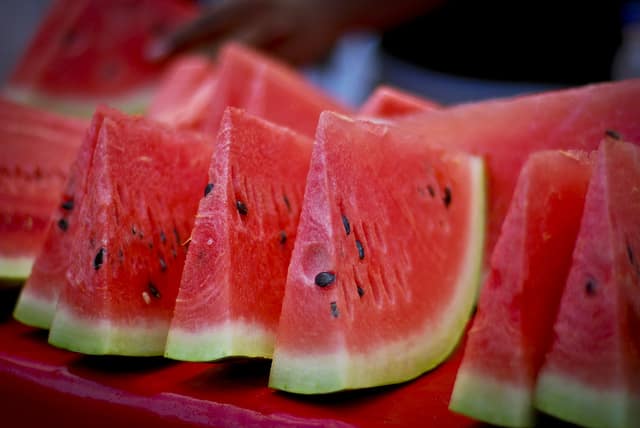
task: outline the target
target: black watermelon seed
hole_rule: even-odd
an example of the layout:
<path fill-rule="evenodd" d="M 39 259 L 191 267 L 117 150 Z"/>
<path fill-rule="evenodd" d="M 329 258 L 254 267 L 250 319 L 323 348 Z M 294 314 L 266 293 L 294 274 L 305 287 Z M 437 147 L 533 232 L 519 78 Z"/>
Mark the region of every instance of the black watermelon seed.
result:
<path fill-rule="evenodd" d="M 136 235 L 137 232 L 136 229 L 135 225 L 132 225 L 131 229 L 132 235 Z"/>
<path fill-rule="evenodd" d="M 609 129 L 605 130 L 605 136 L 609 137 L 616 140 L 620 140 L 622 139 L 621 135 L 617 131 Z"/>
<path fill-rule="evenodd" d="M 213 190 L 214 186 L 214 184 L 212 183 L 208 183 L 205 187 L 204 191 L 204 195 L 205 197 Z"/>
<path fill-rule="evenodd" d="M 179 233 L 176 227 L 175 229 L 174 227 L 173 231 L 176 242 L 179 245 L 181 245 L 181 241 Z"/>
<path fill-rule="evenodd" d="M 452 199 L 451 189 L 449 187 L 445 187 L 444 189 L 444 193 L 443 200 L 445 207 L 448 208 L 451 203 Z"/>
<path fill-rule="evenodd" d="M 633 251 L 630 245 L 629 246 L 628 242 L 626 248 L 629 261 L 631 265 L 634 265 L 635 263 Z"/>
<path fill-rule="evenodd" d="M 153 247 L 153 242 L 149 242 L 148 245 L 149 249 L 152 249 Z"/>
<path fill-rule="evenodd" d="M 358 252 L 358 255 L 360 260 L 364 259 L 365 255 L 365 253 L 364 248 L 362 244 L 359 240 L 357 240 L 355 241 Z"/>
<path fill-rule="evenodd" d="M 245 216 L 248 214 L 248 209 L 247 207 L 242 201 L 238 200 L 236 202 L 236 207 L 240 215 Z"/>
<path fill-rule="evenodd" d="M 343 214 L 342 217 L 342 222 L 347 236 L 350 235 L 351 231 L 351 229 L 349 221 L 347 217 Z"/>
<path fill-rule="evenodd" d="M 597 286 L 595 280 L 590 278 L 591 279 L 588 279 L 585 285 L 585 290 L 588 295 L 592 296 L 596 294 L 596 290 Z"/>
<path fill-rule="evenodd" d="M 104 261 L 104 254 L 105 250 L 104 248 L 100 248 L 94 259 L 93 265 L 95 270 L 98 270 L 102 265 Z"/>
<path fill-rule="evenodd" d="M 160 233 L 160 239 L 162 244 L 166 243 L 166 236 L 164 232 L 162 230 Z"/>
<path fill-rule="evenodd" d="M 69 226 L 67 220 L 65 219 L 60 219 L 57 223 L 58 227 L 63 231 L 67 231 Z"/>
<path fill-rule="evenodd" d="M 285 231 L 280 231 L 280 235 L 279 233 L 280 239 L 280 244 L 284 245 L 285 244 L 287 240 L 287 236 Z"/>
<path fill-rule="evenodd" d="M 331 284 L 335 281 L 336 278 L 334 273 L 330 272 L 321 272 L 315 276 L 315 284 L 321 287 L 325 287 Z"/>
<path fill-rule="evenodd" d="M 74 207 L 74 203 L 73 199 L 68 199 L 70 200 L 66 200 L 61 204 L 61 208 L 66 211 L 71 211 L 73 208 Z"/>
<path fill-rule="evenodd" d="M 428 184 L 427 189 L 431 197 L 434 197 L 435 196 L 435 192 L 434 188 L 430 185 L 429 186 Z"/>
<path fill-rule="evenodd" d="M 291 212 L 291 205 L 289 200 L 287 196 L 285 195 L 283 195 L 283 199 L 288 211 Z"/>
<path fill-rule="evenodd" d="M 337 304 L 334 300 L 330 303 L 331 313 L 334 318 L 338 318 L 339 314 L 339 310 L 338 309 Z"/>
<path fill-rule="evenodd" d="M 148 285 L 148 289 L 151 296 L 157 299 L 158 299 L 162 296 L 161 295 L 159 291 L 153 283 L 154 282 L 149 282 Z"/>
<path fill-rule="evenodd" d="M 359 297 L 363 297 L 363 296 L 365 293 L 364 289 L 359 285 L 357 286 L 357 290 Z"/>
<path fill-rule="evenodd" d="M 159 260 L 160 268 L 162 272 L 165 272 L 167 268 L 167 265 L 163 257 L 161 256 L 160 255 Z"/>

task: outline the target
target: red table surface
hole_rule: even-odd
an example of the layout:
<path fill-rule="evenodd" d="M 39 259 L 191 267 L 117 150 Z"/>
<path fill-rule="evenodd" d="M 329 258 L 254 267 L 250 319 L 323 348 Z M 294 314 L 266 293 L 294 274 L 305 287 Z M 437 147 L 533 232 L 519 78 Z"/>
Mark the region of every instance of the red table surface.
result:
<path fill-rule="evenodd" d="M 276 427 L 296 426 L 335 427 L 357 426 L 370 427 L 418 426 L 423 427 L 478 427 L 482 425 L 446 409 L 461 355 L 460 348 L 445 364 L 413 381 L 399 385 L 318 396 L 299 396 L 268 389 L 269 360 L 247 360 L 216 363 L 183 363 L 160 358 L 144 358 L 101 356 L 85 356 L 55 348 L 47 344 L 46 332 L 24 326 L 11 319 L 11 311 L 16 293 L 3 291 L 0 295 L 0 425 L 5 428 L 38 426 L 91 427 L 199 427 L 203 426 Z"/>

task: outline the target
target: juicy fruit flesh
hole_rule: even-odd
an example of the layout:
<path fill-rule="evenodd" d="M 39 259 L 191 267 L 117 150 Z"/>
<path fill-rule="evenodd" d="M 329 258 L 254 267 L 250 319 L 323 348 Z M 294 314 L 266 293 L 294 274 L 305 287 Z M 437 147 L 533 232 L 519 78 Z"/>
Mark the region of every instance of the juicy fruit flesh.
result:
<path fill-rule="evenodd" d="M 399 382 L 415 377 L 442 361 L 453 349 L 462 333 L 474 302 L 482 256 L 484 208 L 483 168 L 480 159 L 411 144 L 391 128 L 365 122 L 357 122 L 329 113 L 323 113 L 312 158 L 298 234 L 289 270 L 270 381 L 271 387 L 304 393 L 316 393 Z M 316 279 L 322 271 L 335 275 L 335 281 L 321 288 Z M 353 187 L 364 185 L 372 192 L 352 192 Z"/>
<path fill-rule="evenodd" d="M 86 192 L 78 209 L 79 226 L 74 230 L 66 275 L 67 281 L 59 299 L 49 338 L 50 343 L 84 353 L 139 355 L 162 355 L 186 251 L 182 244 L 191 230 L 198 199 L 206 181 L 206 170 L 211 154 L 210 145 L 195 135 L 173 132 L 139 118 L 127 118 L 113 111 L 103 120 L 95 145 L 95 151 L 86 184 Z M 82 221 L 90 218 L 98 221 Z"/>
<path fill-rule="evenodd" d="M 303 190 L 301 184 L 306 178 L 312 144 L 311 140 L 235 109 L 228 109 L 224 116 L 209 173 L 209 185 L 198 211 L 165 354 L 173 359 L 208 360 L 238 355 L 271 357 L 289 259 L 295 238 Z"/>
<path fill-rule="evenodd" d="M 491 260 L 491 271 L 483 286 L 478 308 L 467 342 L 463 361 L 459 370 L 450 405 L 451 409 L 490 423 L 509 426 L 532 426 L 534 422 L 533 395 L 537 373 L 552 339 L 552 327 L 571 262 L 571 258 L 584 205 L 584 199 L 591 174 L 592 166 L 587 154 L 550 151 L 536 153 L 529 158 L 520 175 L 512 202 Z"/>
<path fill-rule="evenodd" d="M 573 262 L 554 328 L 554 340 L 540 372 L 536 394 L 536 404 L 539 409 L 562 419 L 587 426 L 630 427 L 637 425 L 640 409 L 640 341 L 637 333 L 640 329 L 640 311 L 637 305 L 640 300 L 640 290 L 635 248 L 640 248 L 640 236 L 637 232 L 637 219 L 640 214 L 640 198 L 637 193 L 637 187 L 640 182 L 640 150 L 631 144 L 607 140 L 600 147 L 592 181 L 588 190 L 583 217 L 573 257 Z"/>

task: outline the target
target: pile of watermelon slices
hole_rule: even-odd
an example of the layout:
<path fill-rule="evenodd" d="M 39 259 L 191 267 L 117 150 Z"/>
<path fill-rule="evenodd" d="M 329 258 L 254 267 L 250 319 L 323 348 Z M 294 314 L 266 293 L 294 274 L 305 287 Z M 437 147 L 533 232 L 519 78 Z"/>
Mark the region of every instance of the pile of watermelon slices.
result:
<path fill-rule="evenodd" d="M 507 426 L 534 426 L 538 410 L 587 427 L 634 427 L 640 423 L 640 228 L 640 80 L 605 83 L 534 95 L 445 107 L 386 86 L 380 88 L 355 112 L 310 85 L 293 69 L 246 47 L 232 43 L 221 48 L 215 61 L 190 54 L 147 74 L 120 75 L 123 81 L 154 89 L 145 116 L 132 116 L 107 106 L 120 91 L 93 80 L 84 88 L 46 79 L 60 66 L 46 37 L 39 34 L 22 63 L 37 62 L 18 68 L 8 87 L 10 94 L 18 83 L 33 93 L 46 89 L 42 99 L 91 105 L 91 121 L 66 117 L 69 108 L 50 112 L 5 101 L 0 102 L 0 195 L 1 203 L 0 272 L 5 278 L 25 279 L 13 316 L 25 324 L 48 330 L 50 344 L 80 353 L 155 356 L 195 362 L 252 357 L 272 359 L 269 387 L 301 394 L 317 394 L 406 382 L 438 366 L 466 339 L 464 356 L 451 398 L 451 409 L 490 423 Z M 98 55 L 77 24 L 95 14 L 92 1 L 70 3 L 60 0 L 46 20 L 46 31 L 71 37 L 64 49 Z M 172 11 L 183 2 L 166 0 L 153 13 L 187 19 Z M 143 54 L 129 52 L 114 56 L 126 62 Z M 127 14 L 124 1 L 113 3 L 114 11 Z M 83 39 L 92 49 L 81 51 Z"/>

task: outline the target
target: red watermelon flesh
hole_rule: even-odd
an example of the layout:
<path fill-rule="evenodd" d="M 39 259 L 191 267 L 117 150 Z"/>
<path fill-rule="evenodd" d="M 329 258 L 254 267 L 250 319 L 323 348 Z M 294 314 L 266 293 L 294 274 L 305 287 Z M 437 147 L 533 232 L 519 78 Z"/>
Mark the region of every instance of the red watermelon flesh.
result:
<path fill-rule="evenodd" d="M 277 328 L 289 260 L 294 243 L 313 140 L 253 116 L 241 110 L 228 108 L 223 118 L 209 173 L 209 186 L 199 208 L 191 238 L 187 259 L 165 352 L 167 357 L 185 360 L 210 360 L 233 356 L 271 357 Z"/>
<path fill-rule="evenodd" d="M 491 270 L 482 288 L 477 312 L 468 335 L 463 361 L 458 373 L 450 404 L 451 409 L 483 421 L 504 426 L 532 426 L 534 422 L 533 397 L 536 378 L 552 338 L 553 323 L 571 264 L 572 255 L 584 205 L 584 200 L 592 170 L 592 161 L 585 152 L 543 151 L 532 154 L 523 167 L 518 180 L 512 201 L 491 259 Z"/>
<path fill-rule="evenodd" d="M 629 141 L 640 141 L 640 79 L 582 87 L 513 98 L 479 102 L 433 111 L 402 120 L 400 126 L 410 129 L 426 142 L 453 147 L 482 156 L 487 163 L 489 182 L 489 229 L 487 242 L 489 255 L 496 242 L 513 193 L 519 172 L 527 157 L 535 151 L 546 149 L 572 149 L 589 151 L 595 150 L 607 130 L 615 130 Z"/>
<path fill-rule="evenodd" d="M 391 126 L 354 120 L 327 111 L 321 116 L 311 161 L 297 237 L 289 269 L 270 377 L 270 387 L 300 393 L 320 393 L 400 382 L 416 377 L 443 361 L 456 346 L 470 317 L 480 279 L 484 231 L 484 173 L 481 158 L 416 142 L 407 133 L 393 132 Z"/>
<path fill-rule="evenodd" d="M 573 261 L 554 327 L 553 341 L 539 375 L 536 393 L 536 404 L 539 409 L 562 419 L 588 427 L 637 427 L 640 422 L 640 263 L 640 230 L 637 225 L 640 214 L 640 150 L 636 145 L 608 139 L 600 146 L 591 182 L 587 193 L 584 212 L 573 256 Z"/>
<path fill-rule="evenodd" d="M 35 257 L 43 243 L 50 216 L 59 202 L 70 166 L 82 141 L 82 135 L 86 126 L 84 121 L 66 118 L 36 109 L 19 105 L 7 100 L 0 99 L 0 278 L 13 279 L 24 279 L 28 276 Z"/>
<path fill-rule="evenodd" d="M 242 108 L 250 113 L 313 138 L 320 113 L 325 110 L 331 110 L 339 112 L 347 112 L 346 108 L 306 81 L 302 75 L 284 64 L 263 55 L 247 47 L 234 43 L 229 43 L 221 49 L 219 57 L 219 71 L 217 87 L 203 119 L 203 128 L 208 132 L 215 132 L 218 128 L 223 114 L 227 106 Z"/>
<path fill-rule="evenodd" d="M 180 0 L 56 0 L 43 20 L 24 55 L 19 61 L 10 79 L 6 92 L 14 99 L 67 111 L 92 114 L 97 103 L 106 102 L 130 110 L 140 110 L 147 104 L 151 89 L 160 75 L 164 65 L 147 60 L 144 54 L 147 44 L 155 38 L 195 15 L 196 9 L 193 2 Z"/>
<path fill-rule="evenodd" d="M 193 55 L 179 57 L 172 63 L 164 74 L 153 97 L 147 112 L 147 117 L 179 128 L 192 129 L 198 129 L 201 125 L 201 121 L 210 99 L 214 96 L 216 77 L 216 66 L 205 57 Z"/>
<path fill-rule="evenodd" d="M 358 111 L 358 115 L 390 119 L 395 119 L 412 114 L 430 111 L 441 107 L 437 103 L 400 90 L 391 86 L 381 85 L 375 89 L 375 90 L 363 104 Z"/>
<path fill-rule="evenodd" d="M 212 145 L 198 135 L 171 131 L 154 122 L 120 115 L 114 112 L 105 116 L 96 137 L 94 153 L 86 180 L 85 192 L 78 207 L 78 224 L 74 230 L 68 256 L 67 280 L 60 294 L 50 331 L 49 343 L 75 351 L 92 354 L 162 355 L 187 249 L 183 244 L 191 232 L 199 198 L 206 183 L 206 171 L 211 159 Z"/>

